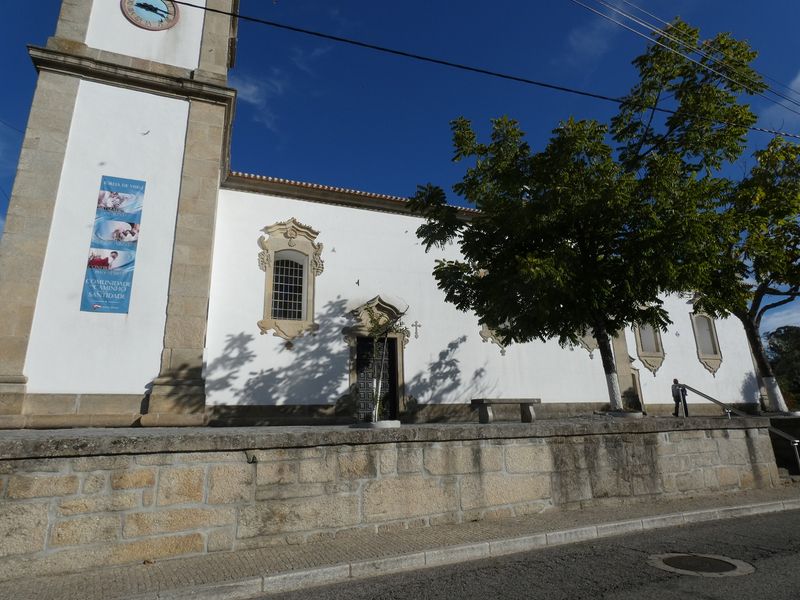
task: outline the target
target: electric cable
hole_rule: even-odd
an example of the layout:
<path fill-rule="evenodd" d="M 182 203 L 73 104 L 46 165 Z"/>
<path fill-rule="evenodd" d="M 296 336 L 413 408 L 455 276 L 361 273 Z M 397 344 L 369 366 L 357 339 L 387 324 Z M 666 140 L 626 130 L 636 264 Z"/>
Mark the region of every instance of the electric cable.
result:
<path fill-rule="evenodd" d="M 0 118 L 0 124 L 1 124 L 11 130 L 24 135 L 24 131 L 21 130 L 16 127 L 13 126 L 4 120 Z"/>
<path fill-rule="evenodd" d="M 661 42 L 654 38 L 643 33 L 584 3 L 580 0 L 569 0 L 574 3 L 625 29 L 681 57 L 686 59 L 704 69 L 737 85 L 747 89 L 747 86 L 725 74 L 695 59 L 690 56 L 671 47 Z M 795 110 L 781 103 L 761 92 L 757 92 L 754 90 L 749 90 L 751 94 L 759 96 L 774 104 L 800 116 L 800 111 Z"/>
<path fill-rule="evenodd" d="M 176 4 L 267 26 L 372 50 L 379 52 L 411 59 L 501 79 L 513 81 L 581 96 L 621 104 L 625 99 L 570 87 L 463 64 L 369 43 L 334 35 L 240 14 L 204 6 L 200 6 L 181 0 L 171 0 Z M 800 139 L 800 134 L 796 134 L 778 130 L 753 126 L 748 126 L 749 130 L 795 139 Z M 673 110 L 662 108 L 654 108 L 658 113 L 677 114 Z M 733 123 L 721 121 L 713 121 L 722 125 L 741 126 Z"/>
<path fill-rule="evenodd" d="M 691 53 L 695 53 L 703 58 L 728 69 L 736 68 L 737 65 L 732 64 L 722 59 L 717 58 L 704 52 L 701 47 L 696 46 L 693 41 L 691 44 L 686 38 L 681 39 L 672 35 L 668 31 L 631 14 L 604 0 L 593 0 L 597 3 L 647 29 L 686 48 Z M 770 85 L 765 84 L 767 91 L 799 107 L 800 107 L 800 102 L 782 93 L 777 91 Z M 748 77 L 749 83 L 764 83 L 757 81 L 751 77 Z M 766 76 L 753 69 L 754 72 L 761 78 L 766 79 Z M 743 61 L 739 66 L 747 66 Z M 747 86 L 740 84 L 741 85 L 747 89 Z"/>
<path fill-rule="evenodd" d="M 625 4 L 660 22 L 668 28 L 673 26 L 672 24 L 647 11 L 628 0 L 620 0 Z M 778 79 L 762 72 L 759 74 L 766 79 L 772 81 L 781 87 L 791 92 L 800 96 L 800 91 L 797 90 L 785 84 Z"/>

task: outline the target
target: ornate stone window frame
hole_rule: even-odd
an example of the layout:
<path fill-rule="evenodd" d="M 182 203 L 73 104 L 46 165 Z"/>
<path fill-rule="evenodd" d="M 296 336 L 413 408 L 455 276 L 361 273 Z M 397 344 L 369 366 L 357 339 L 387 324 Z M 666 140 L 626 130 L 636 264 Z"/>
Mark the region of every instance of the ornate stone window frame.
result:
<path fill-rule="evenodd" d="M 358 377 L 357 370 L 357 338 L 370 336 L 370 310 L 375 315 L 379 322 L 386 323 L 399 320 L 404 313 L 391 303 L 386 301 L 380 296 L 376 296 L 350 312 L 355 322 L 352 326 L 345 327 L 342 331 L 350 352 L 348 365 L 350 390 L 356 390 Z M 388 338 L 397 340 L 397 372 L 398 412 L 403 412 L 405 408 L 404 350 L 410 339 L 410 330 L 404 327 L 398 331 L 387 333 Z"/>
<path fill-rule="evenodd" d="M 634 326 L 633 329 L 638 357 L 641 363 L 655 376 L 657 372 L 664 362 L 665 354 L 660 329 L 647 325 L 651 327 L 659 350 L 655 352 L 645 351 L 641 336 L 641 326 Z"/>
<path fill-rule="evenodd" d="M 714 319 L 710 316 L 702 312 L 694 312 L 690 314 L 697 355 L 700 362 L 713 376 L 720 367 L 723 359 L 720 346 Z M 709 328 L 715 348 L 717 352 L 713 354 L 704 353 L 701 349 L 698 337 L 698 322 L 702 319 L 706 319 L 709 324 Z"/>
<path fill-rule="evenodd" d="M 599 349 L 599 345 L 596 340 L 594 336 L 591 332 L 588 332 L 582 336 L 578 340 L 578 344 L 582 347 L 589 352 L 590 359 L 594 358 L 593 352 Z"/>
<path fill-rule="evenodd" d="M 286 221 L 273 224 L 262 229 L 266 236 L 259 237 L 258 244 L 261 249 L 258 256 L 259 267 L 265 274 L 264 312 L 262 320 L 257 322 L 262 334 L 272 330 L 275 336 L 290 341 L 306 333 L 318 329 L 314 317 L 315 279 L 323 273 L 324 265 L 321 256 L 323 245 L 315 241 L 320 233 L 293 218 Z M 282 253 L 294 261 L 301 261 L 304 267 L 303 278 L 303 316 L 300 320 L 274 319 L 272 312 L 272 301 L 274 288 L 273 269 L 277 255 Z"/>
<path fill-rule="evenodd" d="M 504 345 L 494 329 L 490 328 L 487 324 L 482 324 L 480 329 L 479 334 L 483 342 L 489 342 L 494 344 L 499 347 L 501 356 L 506 356 L 506 346 Z"/>

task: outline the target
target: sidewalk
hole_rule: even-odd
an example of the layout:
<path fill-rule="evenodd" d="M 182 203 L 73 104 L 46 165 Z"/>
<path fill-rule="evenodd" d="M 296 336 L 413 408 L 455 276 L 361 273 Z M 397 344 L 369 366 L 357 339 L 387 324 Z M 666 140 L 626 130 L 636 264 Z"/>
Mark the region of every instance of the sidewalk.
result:
<path fill-rule="evenodd" d="M 553 510 L 527 517 L 394 531 L 378 534 L 361 534 L 301 545 L 235 551 L 64 575 L 13 580 L 0 583 L 0 600 L 234 600 L 360 578 L 496 556 L 534 549 L 695 522 L 790 510 L 800 509 L 800 485 L 795 484 L 776 489 L 671 500 L 658 500 L 652 503 L 578 510 Z"/>

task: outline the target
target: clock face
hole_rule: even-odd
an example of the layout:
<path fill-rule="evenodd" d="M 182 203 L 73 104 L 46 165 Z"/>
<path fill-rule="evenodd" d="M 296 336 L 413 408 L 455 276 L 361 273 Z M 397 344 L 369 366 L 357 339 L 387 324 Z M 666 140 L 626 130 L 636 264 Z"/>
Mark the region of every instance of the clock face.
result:
<path fill-rule="evenodd" d="M 128 20 L 135 25 L 141 28 L 153 31 L 159 31 L 171 28 L 177 23 L 178 17 L 178 8 L 171 0 L 121 0 L 121 8 L 123 13 Z"/>

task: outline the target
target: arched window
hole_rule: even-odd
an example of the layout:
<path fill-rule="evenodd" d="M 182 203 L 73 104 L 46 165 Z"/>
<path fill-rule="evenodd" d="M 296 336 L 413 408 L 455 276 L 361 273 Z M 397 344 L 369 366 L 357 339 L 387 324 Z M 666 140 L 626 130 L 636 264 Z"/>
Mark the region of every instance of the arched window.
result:
<path fill-rule="evenodd" d="M 639 359 L 647 369 L 651 371 L 654 375 L 663 363 L 665 355 L 659 330 L 648 324 L 634 327 L 634 332 L 637 349 L 637 354 Z"/>
<path fill-rule="evenodd" d="M 722 357 L 714 321 L 710 316 L 700 313 L 692 313 L 691 317 L 698 358 L 707 370 L 713 374 L 721 367 Z"/>
<path fill-rule="evenodd" d="M 323 262 L 321 258 L 322 244 L 314 242 L 319 233 L 292 218 L 285 222 L 277 223 L 263 229 L 267 236 L 262 236 L 258 243 L 262 250 L 259 254 L 259 266 L 266 273 L 265 285 L 264 318 L 257 323 L 262 334 L 272 330 L 276 336 L 291 340 L 317 327 L 314 321 L 314 298 L 315 278 L 323 272 Z"/>

